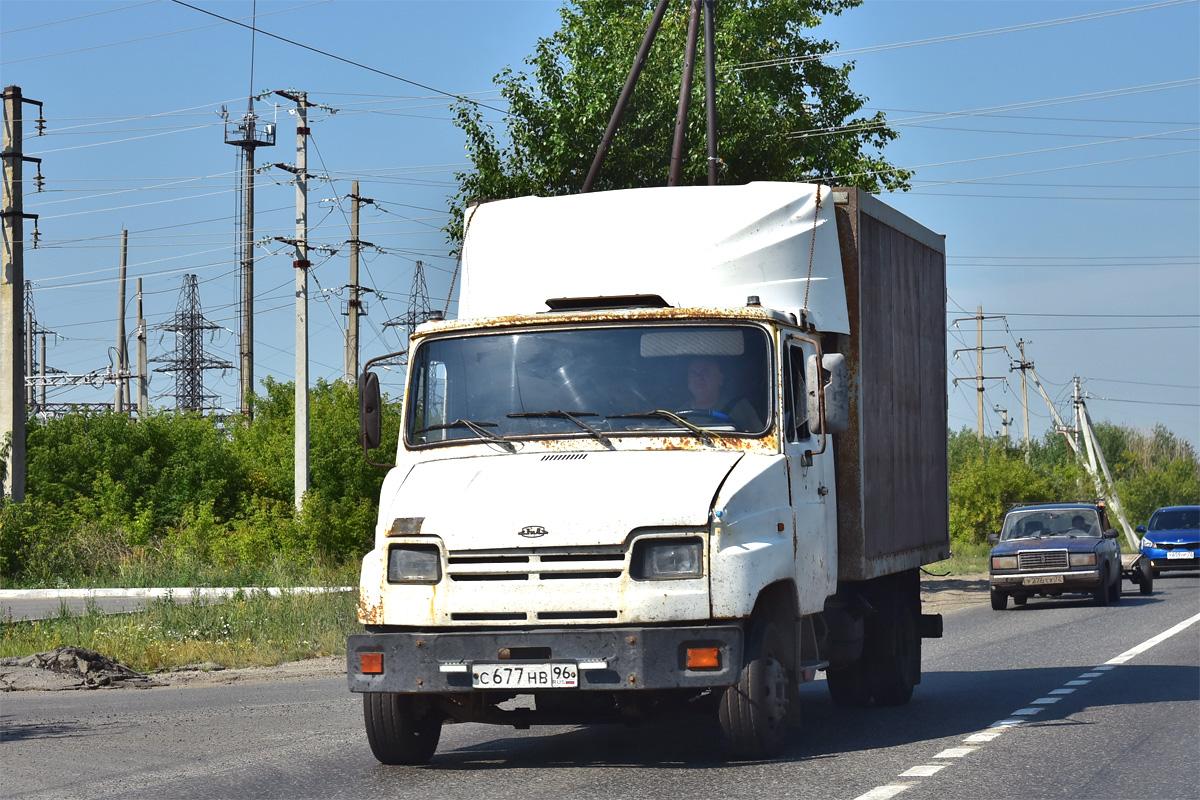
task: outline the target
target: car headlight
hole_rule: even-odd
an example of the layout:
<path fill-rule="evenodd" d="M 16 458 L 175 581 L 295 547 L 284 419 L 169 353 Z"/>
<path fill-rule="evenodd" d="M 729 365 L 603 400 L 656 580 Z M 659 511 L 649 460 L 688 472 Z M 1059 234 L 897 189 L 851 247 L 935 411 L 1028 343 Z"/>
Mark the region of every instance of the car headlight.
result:
<path fill-rule="evenodd" d="M 1148 549 L 1157 547 L 1154 541 L 1153 541 L 1147 536 L 1143 536 L 1142 541 L 1141 539 L 1140 549 Z"/>
<path fill-rule="evenodd" d="M 1017 568 L 1017 558 L 1014 554 L 1009 556 L 991 556 L 991 565 L 993 570 L 1008 570 Z"/>
<path fill-rule="evenodd" d="M 1095 551 L 1086 553 L 1069 553 L 1069 563 L 1071 567 L 1094 566 L 1097 562 Z"/>
<path fill-rule="evenodd" d="M 435 545 L 420 545 L 400 544 L 389 548 L 388 555 L 387 579 L 389 583 L 417 583 L 430 584 L 439 583 L 441 576 L 441 557 L 439 548 Z"/>
<path fill-rule="evenodd" d="M 642 539 L 635 544 L 631 563 L 633 578 L 641 580 L 665 580 L 695 578 L 703 575 L 703 549 L 702 540 L 696 537 L 689 537 L 678 539 Z"/>

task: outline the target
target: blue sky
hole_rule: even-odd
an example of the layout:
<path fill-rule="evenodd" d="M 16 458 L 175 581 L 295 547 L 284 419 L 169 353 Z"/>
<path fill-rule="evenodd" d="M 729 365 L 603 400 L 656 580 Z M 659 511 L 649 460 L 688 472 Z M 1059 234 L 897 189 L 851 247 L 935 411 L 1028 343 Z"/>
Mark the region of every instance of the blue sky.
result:
<path fill-rule="evenodd" d="M 902 136 L 886 152 L 893 164 L 916 169 L 913 191 L 883 199 L 948 238 L 948 349 L 975 347 L 975 322 L 951 323 L 984 307 L 985 325 L 985 359 L 986 388 L 987 431 L 1000 430 L 998 407 L 1007 409 L 1013 438 L 1021 436 L 1020 378 L 1008 368 L 1022 338 L 1048 393 L 1069 421 L 1072 377 L 1081 376 L 1093 418 L 1148 429 L 1159 421 L 1193 444 L 1200 444 L 1200 7 L 1196 0 L 1153 2 L 930 2 L 869 0 L 815 32 L 840 44 L 838 58 L 856 61 L 851 86 L 887 115 Z M 224 143 L 220 108 L 240 116 L 251 92 L 293 88 L 337 112 L 310 111 L 309 169 L 330 179 L 310 181 L 310 243 L 337 247 L 349 238 L 347 194 L 354 178 L 379 207 L 363 209 L 361 237 L 385 250 L 367 257 L 360 282 L 377 290 L 363 324 L 363 358 L 400 348 L 395 329 L 381 323 L 406 311 L 415 260 L 422 260 L 434 308 L 445 306 L 455 265 L 439 230 L 465 153 L 443 95 L 259 35 L 254 42 L 253 75 L 250 32 L 168 0 L 97 2 L 3 0 L 0 4 L 0 81 L 43 103 L 48 136 L 37 137 L 27 121 L 25 153 L 41 157 L 46 192 L 26 194 L 26 212 L 39 214 L 40 247 L 25 260 L 40 326 L 55 331 L 46 363 L 73 375 L 107 367 L 115 338 L 120 231 L 130 230 L 128 330 L 133 331 L 133 279 L 143 277 L 152 358 L 171 355 L 173 336 L 153 327 L 171 321 L 184 274 L 197 274 L 204 314 L 219 327 L 205 342 L 207 356 L 235 361 L 236 149 Z M 271 2 L 258 2 L 259 28 L 441 91 L 496 101 L 492 77 L 507 65 L 519 69 L 537 40 L 558 27 L 558 2 Z M 270 240 L 259 249 L 256 267 L 256 378 L 293 379 L 292 251 Z M 348 248 L 314 255 L 310 338 L 312 379 L 341 377 Z M 295 193 L 285 172 L 267 169 L 257 179 L 257 238 L 293 235 Z M 279 145 L 258 150 L 257 163 L 294 162 L 294 121 L 278 98 L 257 105 L 261 115 L 279 124 Z M 949 387 L 951 427 L 976 427 L 976 391 L 971 380 Z M 204 388 L 234 408 L 237 372 L 206 372 Z M 77 388 L 52 392 L 51 401 L 111 401 L 112 389 Z M 228 17 L 249 20 L 251 0 L 194 3 Z M 1050 427 L 1050 412 L 1030 388 L 1030 423 L 1035 438 Z M 172 379 L 158 372 L 150 385 L 155 404 L 172 403 Z M 974 352 L 950 362 L 952 377 L 974 376 Z"/>

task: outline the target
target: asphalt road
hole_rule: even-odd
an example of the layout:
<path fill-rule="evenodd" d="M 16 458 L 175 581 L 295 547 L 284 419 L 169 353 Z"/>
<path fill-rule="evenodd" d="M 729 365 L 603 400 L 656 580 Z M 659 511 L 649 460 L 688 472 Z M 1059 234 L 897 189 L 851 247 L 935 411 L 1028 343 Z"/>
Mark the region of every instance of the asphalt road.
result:
<path fill-rule="evenodd" d="M 363 731 L 359 698 L 347 693 L 344 678 L 266 684 L 0 695 L 0 793 L 7 797 L 301 798 L 569 798 L 889 798 L 1076 798 L 1080 800 L 1196 798 L 1200 792 L 1200 580 L 1196 574 L 1162 575 L 1150 597 L 1127 593 L 1119 605 L 1099 609 L 1084 601 L 1031 601 L 1025 608 L 992 612 L 985 602 L 947 613 L 945 639 L 925 642 L 925 678 L 910 704 L 902 708 L 834 709 L 820 680 L 802 689 L 804 722 L 782 759 L 729 764 L 722 759 L 716 727 L 704 724 L 536 728 L 525 731 L 469 724 L 447 726 L 432 765 L 410 768 L 380 766 L 371 756 Z"/>

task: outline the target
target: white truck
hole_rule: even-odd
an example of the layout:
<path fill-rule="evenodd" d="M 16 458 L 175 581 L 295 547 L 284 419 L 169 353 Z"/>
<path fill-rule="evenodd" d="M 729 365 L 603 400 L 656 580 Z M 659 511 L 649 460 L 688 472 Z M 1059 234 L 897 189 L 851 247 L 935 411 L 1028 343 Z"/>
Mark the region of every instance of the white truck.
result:
<path fill-rule="evenodd" d="M 794 183 L 754 183 L 742 186 L 636 189 L 550 198 L 528 197 L 482 204 L 467 210 L 458 319 L 428 321 L 412 336 L 396 461 L 383 482 L 373 549 L 362 561 L 359 614 L 365 632 L 348 639 L 349 689 L 363 695 L 366 732 L 375 758 L 390 765 L 428 762 L 446 722 L 467 721 L 511 725 L 631 722 L 681 713 L 715 713 L 733 757 L 766 758 L 779 753 L 798 718 L 797 687 L 823 670 L 834 702 L 850 705 L 906 703 L 921 678 L 921 640 L 941 636 L 941 617 L 920 613 L 919 568 L 948 556 L 944 240 L 863 191 Z M 361 381 L 363 448 L 378 446 L 380 389 L 369 363 Z"/>

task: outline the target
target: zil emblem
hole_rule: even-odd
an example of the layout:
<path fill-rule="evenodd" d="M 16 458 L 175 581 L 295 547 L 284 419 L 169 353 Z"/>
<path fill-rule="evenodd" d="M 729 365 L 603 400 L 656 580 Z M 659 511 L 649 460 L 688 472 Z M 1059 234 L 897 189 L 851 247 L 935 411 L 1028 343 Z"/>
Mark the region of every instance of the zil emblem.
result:
<path fill-rule="evenodd" d="M 539 538 L 546 535 L 549 532 L 544 528 L 540 526 L 525 526 L 518 532 L 520 536 L 527 538 Z"/>

